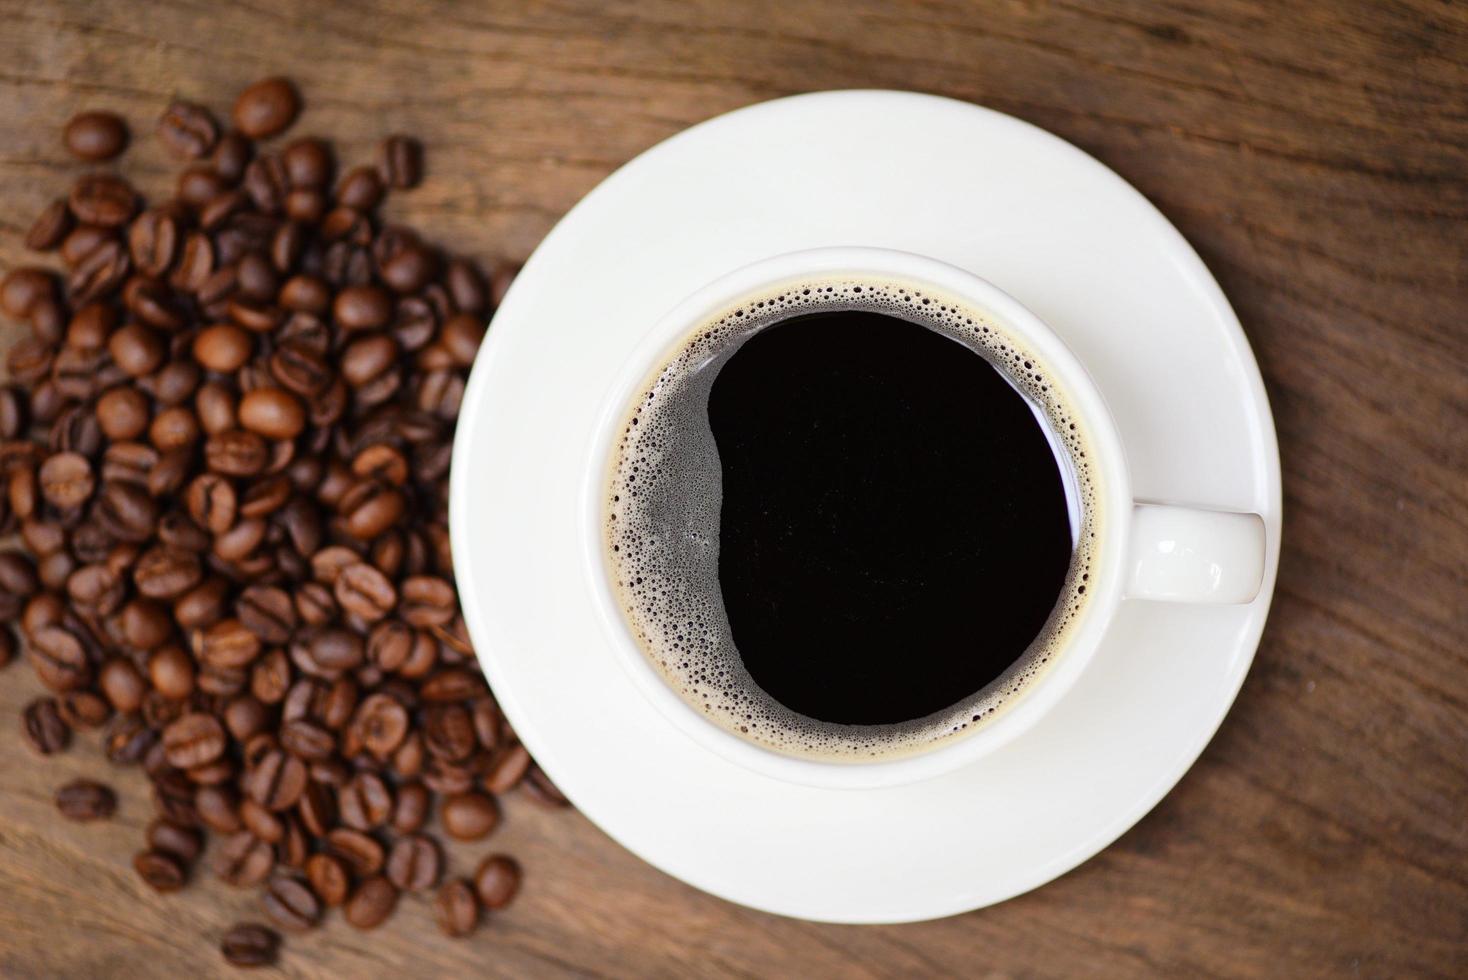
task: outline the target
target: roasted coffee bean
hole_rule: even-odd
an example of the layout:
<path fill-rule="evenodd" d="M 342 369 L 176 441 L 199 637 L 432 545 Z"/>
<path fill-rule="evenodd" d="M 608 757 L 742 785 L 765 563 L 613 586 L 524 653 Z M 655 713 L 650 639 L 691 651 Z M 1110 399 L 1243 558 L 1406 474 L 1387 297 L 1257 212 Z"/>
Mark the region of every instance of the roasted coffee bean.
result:
<path fill-rule="evenodd" d="M 448 761 L 459 762 L 467 759 L 476 747 L 477 739 L 472 720 L 468 711 L 461 703 L 435 705 L 425 713 L 424 728 L 426 747 L 431 755 Z"/>
<path fill-rule="evenodd" d="M 191 864 L 198 856 L 202 850 L 203 844 L 201 835 L 197 830 L 171 821 L 164 818 L 157 818 L 149 826 L 147 832 L 147 841 L 151 849 L 172 855 L 185 865 Z"/>
<path fill-rule="evenodd" d="M 390 580 L 374 567 L 364 562 L 359 561 L 342 569 L 335 579 L 334 588 L 335 597 L 344 610 L 366 622 L 376 622 L 390 613 L 397 603 L 397 593 Z"/>
<path fill-rule="evenodd" d="M 153 652 L 148 661 L 149 678 L 154 688 L 167 697 L 180 700 L 192 693 L 195 685 L 195 670 L 193 660 L 178 646 L 165 646 Z"/>
<path fill-rule="evenodd" d="M 332 166 L 331 152 L 326 144 L 319 140 L 310 138 L 301 138 L 293 141 L 284 148 L 281 155 L 291 186 L 295 188 L 319 189 L 330 181 Z"/>
<path fill-rule="evenodd" d="M 68 278 L 68 290 L 74 303 L 85 303 L 107 296 L 118 288 L 126 278 L 130 269 L 130 260 L 124 244 L 115 239 L 108 238 L 101 241 L 78 259 Z"/>
<path fill-rule="evenodd" d="M 307 779 L 306 767 L 300 759 L 278 748 L 269 748 L 251 763 L 244 776 L 243 789 L 257 803 L 273 811 L 283 811 L 296 804 L 304 790 Z"/>
<path fill-rule="evenodd" d="M 273 965 L 276 961 L 280 942 L 278 934 L 263 925 L 247 922 L 234 925 L 221 940 L 221 953 L 226 962 L 233 966 L 244 968 L 250 968 Z"/>
<path fill-rule="evenodd" d="M 316 853 L 306 860 L 305 871 L 310 885 L 322 904 L 327 907 L 338 907 L 346 901 L 350 888 L 350 877 L 346 866 L 340 858 L 324 853 Z"/>
<path fill-rule="evenodd" d="M 239 419 L 242 426 L 269 439 L 286 440 L 295 438 L 305 427 L 305 412 L 299 401 L 284 389 L 273 387 L 263 387 L 247 392 L 241 400 L 239 407 Z"/>
<path fill-rule="evenodd" d="M 110 112 L 89 111 L 77 114 L 67 123 L 64 132 L 64 141 L 67 149 L 78 158 L 87 161 L 102 161 L 111 159 L 121 154 L 126 147 L 128 136 L 126 124 L 120 117 Z"/>
<path fill-rule="evenodd" d="M 37 217 L 26 234 L 25 244 L 28 249 L 35 251 L 49 251 L 58 247 L 72 228 L 72 218 L 66 199 L 53 200 Z"/>
<path fill-rule="evenodd" d="M 436 896 L 434 906 L 435 919 L 440 929 L 445 935 L 456 938 L 467 936 L 473 932 L 477 925 L 479 917 L 479 906 L 474 887 L 465 879 L 455 879 L 442 886 Z"/>
<path fill-rule="evenodd" d="M 270 879 L 262 896 L 262 907 L 268 916 L 279 926 L 290 931 L 304 931 L 316 925 L 321 916 L 321 903 L 305 882 L 293 877 L 277 876 Z"/>
<path fill-rule="evenodd" d="M 168 209 L 150 209 L 142 213 L 131 224 L 128 234 L 129 249 L 133 266 L 144 275 L 155 278 L 160 278 L 166 275 L 178 254 L 181 245 L 182 233 L 175 213 Z"/>
<path fill-rule="evenodd" d="M 478 898 L 485 908 L 493 910 L 504 908 L 516 897 L 520 886 L 522 874 L 519 866 L 510 856 L 495 854 L 485 858 L 476 870 L 474 884 Z"/>
<path fill-rule="evenodd" d="M 401 294 L 415 293 L 422 289 L 437 276 L 440 268 L 437 254 L 426 247 L 419 245 L 412 245 L 401 250 L 383 263 L 380 272 L 381 279 L 392 289 Z"/>
<path fill-rule="evenodd" d="M 63 751 L 69 744 L 72 730 L 61 717 L 56 699 L 49 697 L 32 700 L 22 712 L 22 730 L 30 746 L 39 754 L 50 755 Z"/>
<path fill-rule="evenodd" d="M 150 598 L 169 600 L 178 598 L 198 584 L 202 577 L 202 570 L 197 553 L 176 547 L 161 546 L 150 549 L 139 557 L 133 573 L 134 582 L 139 592 Z"/>
<path fill-rule="evenodd" d="M 193 340 L 193 355 L 200 364 L 209 370 L 222 373 L 232 373 L 244 365 L 251 358 L 254 342 L 252 334 L 231 322 L 209 325 L 198 333 Z"/>
<path fill-rule="evenodd" d="M 437 883 L 441 872 L 442 855 L 438 846 L 431 838 L 417 834 L 401 837 L 394 842 L 386 861 L 386 875 L 391 883 L 401 891 L 423 892 L 433 888 Z"/>
<path fill-rule="evenodd" d="M 0 280 L 0 310 L 17 319 L 28 318 L 38 304 L 53 299 L 56 293 L 55 279 L 48 270 L 34 267 L 21 267 L 12 270 Z"/>
<path fill-rule="evenodd" d="M 146 488 L 135 483 L 118 480 L 111 480 L 104 483 L 95 505 L 95 515 L 109 533 L 121 541 L 138 544 L 148 541 L 155 532 L 158 515 L 158 506 Z"/>
<path fill-rule="evenodd" d="M 226 734 L 218 719 L 212 714 L 193 713 L 184 715 L 163 730 L 162 741 L 169 763 L 178 768 L 185 769 L 210 763 L 219 757 L 227 745 Z"/>
<path fill-rule="evenodd" d="M 48 626 L 37 630 L 30 638 L 27 650 L 28 657 L 40 682 L 54 692 L 60 693 L 85 686 L 91 680 L 92 668 L 84 648 L 75 634 L 60 626 Z"/>
<path fill-rule="evenodd" d="M 326 843 L 328 851 L 342 860 L 355 875 L 372 875 L 380 871 L 385 861 L 385 855 L 381 844 L 367 832 L 347 827 L 337 827 L 326 834 Z"/>
<path fill-rule="evenodd" d="M 69 199 L 70 209 L 79 222 L 105 228 L 115 228 L 125 223 L 133 214 L 137 206 L 137 197 L 133 189 L 127 182 L 111 174 L 97 173 L 79 178 L 73 186 Z"/>
<path fill-rule="evenodd" d="M 213 169 L 221 178 L 230 183 L 236 183 L 243 177 L 245 170 L 253 155 L 254 150 L 253 143 L 242 134 L 235 131 L 229 131 L 220 137 L 212 156 Z"/>
<path fill-rule="evenodd" d="M 154 848 L 137 853 L 133 861 L 134 868 L 143 881 L 156 891 L 166 893 L 180 890 L 187 883 L 187 872 L 182 862 L 172 854 Z"/>
<path fill-rule="evenodd" d="M 147 396 L 136 388 L 128 386 L 113 388 L 102 394 L 95 406 L 97 419 L 104 435 L 113 440 L 132 440 L 145 432 L 150 421 L 150 405 Z"/>
<path fill-rule="evenodd" d="M 397 357 L 397 344 L 392 336 L 385 334 L 374 334 L 352 342 L 341 354 L 340 376 L 353 388 L 360 388 L 377 378 L 394 365 Z"/>
<path fill-rule="evenodd" d="M 522 745 L 516 745 L 497 755 L 489 771 L 484 778 L 483 784 L 486 789 L 495 794 L 502 794 L 508 792 L 519 784 L 528 771 L 531 760 L 527 750 Z"/>
<path fill-rule="evenodd" d="M 407 578 L 402 584 L 399 613 L 409 624 L 420 627 L 441 626 L 451 621 L 457 612 L 457 597 L 452 584 L 443 579 L 431 576 L 421 575 Z"/>
<path fill-rule="evenodd" d="M 74 452 L 64 452 L 51 456 L 42 466 L 39 473 L 40 490 L 45 500 L 53 506 L 64 511 L 76 509 L 83 505 L 91 495 L 95 486 L 95 479 L 90 462 L 82 454 Z M 12 488 L 12 507 L 20 514 L 21 508 L 17 507 Z"/>
<path fill-rule="evenodd" d="M 148 687 L 148 683 L 131 660 L 121 657 L 112 657 L 104 663 L 99 674 L 99 683 L 107 699 L 116 710 L 124 712 L 137 711 L 141 704 Z"/>
<path fill-rule="evenodd" d="M 287 78 L 271 77 L 253 83 L 240 94 L 233 107 L 232 120 L 236 128 L 246 136 L 255 139 L 264 139 L 278 134 L 290 126 L 300 111 L 300 99 L 293 84 Z"/>
<path fill-rule="evenodd" d="M 244 590 L 236 601 L 236 613 L 240 622 L 256 636 L 261 643 L 278 645 L 288 642 L 296 624 L 295 610 L 289 595 L 281 589 L 267 586 L 254 586 Z"/>
<path fill-rule="evenodd" d="M 364 749 L 380 759 L 386 759 L 394 753 L 402 743 L 409 729 L 410 721 L 407 711 L 400 702 L 386 694 L 378 693 L 369 696 L 359 704 L 351 726 Z"/>
<path fill-rule="evenodd" d="M 206 108 L 190 102 L 175 100 L 160 117 L 156 133 L 175 158 L 194 160 L 205 156 L 213 150 L 219 137 L 218 126 L 213 116 Z"/>
<path fill-rule="evenodd" d="M 350 331 L 378 329 L 389 324 L 393 311 L 393 302 L 390 294 L 380 287 L 365 285 L 351 285 L 337 293 L 332 309 L 334 320 L 343 330 Z"/>
<path fill-rule="evenodd" d="M 338 807 L 342 822 L 351 828 L 363 831 L 372 830 L 384 825 L 392 814 L 393 802 L 391 793 L 384 781 L 374 773 L 360 772 L 343 787 L 338 795 Z"/>
<path fill-rule="evenodd" d="M 0 593 L 7 593 L 18 599 L 30 598 L 39 588 L 39 582 L 34 565 L 27 557 L 17 552 L 0 552 Z"/>
<path fill-rule="evenodd" d="M 422 180 L 422 146 L 415 138 L 399 135 L 387 137 L 381 146 L 379 168 L 383 181 L 393 189 L 405 189 L 417 186 Z"/>
<path fill-rule="evenodd" d="M 217 876 L 233 887 L 248 887 L 264 881 L 274 867 L 275 857 L 272 847 L 247 830 L 239 830 L 225 839 L 215 853 L 213 867 Z"/>
<path fill-rule="evenodd" d="M 482 793 L 470 791 L 450 796 L 441 803 L 440 818 L 446 832 L 458 840 L 479 840 L 490 835 L 499 824 L 499 810 L 492 797 Z"/>
<path fill-rule="evenodd" d="M 386 877 L 375 876 L 363 880 L 352 893 L 344 907 L 344 917 L 349 924 L 358 929 L 372 929 L 379 925 L 391 915 L 396 905 L 399 892 Z"/>
<path fill-rule="evenodd" d="M 209 470 L 231 477 L 247 477 L 256 475 L 265 469 L 269 461 L 269 450 L 264 440 L 256 432 L 237 429 L 212 435 L 205 441 L 204 452 Z"/>
<path fill-rule="evenodd" d="M 76 779 L 60 787 L 55 793 L 55 804 L 60 813 L 69 820 L 87 822 L 109 818 L 114 814 L 117 804 L 116 796 L 110 787 L 92 780 Z"/>
<path fill-rule="evenodd" d="M 58 710 L 62 718 L 69 725 L 75 728 L 96 728 L 105 723 L 112 713 L 112 709 L 105 699 L 91 690 L 73 690 L 58 696 Z"/>
<path fill-rule="evenodd" d="M 336 749 L 336 741 L 331 732 L 309 721 L 298 719 L 287 723 L 281 728 L 280 739 L 282 747 L 307 762 L 328 759 Z"/>
<path fill-rule="evenodd" d="M 453 363 L 460 367 L 471 367 L 486 331 L 485 325 L 479 317 L 472 314 L 457 314 L 445 321 L 440 333 L 440 342 L 449 355 Z"/>
<path fill-rule="evenodd" d="M 248 797 L 240 802 L 239 813 L 242 824 L 256 836 L 267 843 L 278 844 L 285 835 L 285 825 L 282 819 L 259 805 Z"/>
<path fill-rule="evenodd" d="M 128 713 L 115 716 L 108 729 L 104 742 L 104 751 L 110 762 L 121 765 L 137 764 L 153 745 L 156 737 L 139 715 Z"/>
<path fill-rule="evenodd" d="M 433 702 L 469 700 L 484 693 L 485 687 L 483 679 L 478 673 L 459 668 L 442 669 L 422 685 L 419 690 L 420 695 L 424 700 Z"/>

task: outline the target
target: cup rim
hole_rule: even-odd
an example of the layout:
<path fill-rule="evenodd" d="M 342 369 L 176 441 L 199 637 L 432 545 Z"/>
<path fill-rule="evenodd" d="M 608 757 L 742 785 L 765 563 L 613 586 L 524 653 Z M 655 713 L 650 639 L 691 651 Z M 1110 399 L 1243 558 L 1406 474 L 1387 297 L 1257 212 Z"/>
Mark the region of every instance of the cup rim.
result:
<path fill-rule="evenodd" d="M 865 246 L 833 246 L 784 253 L 741 266 L 700 287 L 663 315 L 638 344 L 603 397 L 582 490 L 581 512 L 582 570 L 607 637 L 625 674 L 662 717 L 702 747 L 749 770 L 793 784 L 830 789 L 874 789 L 923 781 L 960 768 L 1020 736 L 1062 698 L 1085 668 L 1115 614 L 1122 595 L 1123 546 L 1131 520 L 1132 499 L 1125 457 L 1113 420 L 1098 389 L 1078 359 L 1039 317 L 999 287 L 964 269 L 917 253 Z M 603 500 L 613 447 L 626 412 L 654 368 L 680 344 L 697 324 L 747 295 L 795 278 L 842 276 L 888 278 L 933 287 L 996 317 L 1028 345 L 1066 387 L 1066 400 L 1083 418 L 1096 460 L 1094 483 L 1099 491 L 1098 541 L 1091 583 L 1093 593 L 1068 645 L 1021 697 L 981 729 L 899 758 L 871 762 L 808 759 L 784 754 L 739 738 L 696 710 L 673 690 L 642 653 L 613 590 L 603 552 L 601 529 Z"/>

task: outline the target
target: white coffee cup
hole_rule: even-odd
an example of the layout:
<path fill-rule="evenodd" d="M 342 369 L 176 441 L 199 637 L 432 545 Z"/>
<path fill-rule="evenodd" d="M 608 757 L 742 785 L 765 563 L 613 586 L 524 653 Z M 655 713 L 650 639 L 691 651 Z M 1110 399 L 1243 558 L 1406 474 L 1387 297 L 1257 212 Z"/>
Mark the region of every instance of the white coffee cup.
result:
<path fill-rule="evenodd" d="M 604 399 L 594 448 L 588 459 L 581 511 L 584 567 L 615 656 L 641 693 L 675 727 L 706 748 L 753 771 L 793 783 L 826 788 L 869 788 L 902 784 L 936 776 L 962 766 L 1018 737 L 1056 704 L 1087 667 L 1123 600 L 1238 604 L 1252 601 L 1258 593 L 1265 565 L 1265 528 L 1259 515 L 1208 510 L 1134 499 L 1123 446 L 1101 395 L 1078 359 L 1036 315 L 991 283 L 952 265 L 911 253 L 866 247 L 834 247 L 788 253 L 739 268 L 700 288 L 663 317 L 631 357 Z M 696 327 L 743 298 L 795 280 L 838 276 L 905 283 L 946 294 L 996 320 L 1038 357 L 1088 431 L 1096 506 L 1096 555 L 1088 582 L 1091 598 L 1047 671 L 1019 692 L 1013 703 L 984 727 L 937 743 L 919 754 L 870 762 L 826 761 L 786 755 L 744 739 L 715 723 L 677 694 L 648 659 L 634 637 L 611 582 L 604 550 L 603 517 L 609 463 L 629 408 L 651 373 Z"/>

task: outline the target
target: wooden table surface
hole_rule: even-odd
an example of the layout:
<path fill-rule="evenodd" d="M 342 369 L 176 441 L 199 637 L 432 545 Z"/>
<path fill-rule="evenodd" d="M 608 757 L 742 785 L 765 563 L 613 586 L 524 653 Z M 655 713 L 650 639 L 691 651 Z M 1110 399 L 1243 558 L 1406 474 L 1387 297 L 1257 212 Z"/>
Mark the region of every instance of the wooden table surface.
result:
<path fill-rule="evenodd" d="M 513 801 L 494 847 L 518 854 L 529 871 L 521 901 L 465 943 L 439 937 L 422 902 L 408 902 L 384 930 L 364 936 L 339 921 L 290 943 L 280 967 L 287 975 L 691 976 L 1397 976 L 1468 975 L 1468 202 L 1468 9 L 1451 3 L 1234 0 L 1180 4 L 1056 2 L 575 2 L 456 5 L 426 0 L 105 3 L 85 0 L 0 0 L 0 269 L 26 260 L 20 241 L 32 215 L 79 171 L 59 146 L 57 127 L 76 109 L 107 106 L 129 117 L 138 136 L 124 169 L 151 193 L 172 178 L 151 123 L 175 92 L 225 110 L 241 85 L 272 72 L 295 76 L 308 104 L 295 132 L 329 135 L 358 160 L 389 130 L 422 133 L 429 149 L 429 180 L 392 207 L 451 247 L 490 262 L 523 259 L 561 214 L 616 166 L 666 136 L 722 111 L 793 92 L 846 87 L 915 87 L 1017 114 L 1078 144 L 1134 183 L 1181 228 L 1223 284 L 1258 354 L 1279 428 L 1287 514 L 1278 594 L 1258 657 L 1235 707 L 1199 763 L 1151 814 L 1102 854 L 1054 883 L 1000 906 L 942 921 L 897 927 L 832 927 L 779 919 L 710 898 L 640 863 L 579 816 Z M 140 773 L 111 770 L 91 739 L 46 762 L 22 747 L 16 716 L 38 689 L 26 666 L 13 666 L 0 690 L 0 976 L 186 976 L 222 970 L 215 944 L 224 926 L 255 911 L 254 898 L 207 879 L 182 895 L 156 896 L 128 867 L 150 813 Z M 49 799 L 56 785 L 83 772 L 114 781 L 123 799 L 117 820 L 98 827 L 58 822 Z"/>

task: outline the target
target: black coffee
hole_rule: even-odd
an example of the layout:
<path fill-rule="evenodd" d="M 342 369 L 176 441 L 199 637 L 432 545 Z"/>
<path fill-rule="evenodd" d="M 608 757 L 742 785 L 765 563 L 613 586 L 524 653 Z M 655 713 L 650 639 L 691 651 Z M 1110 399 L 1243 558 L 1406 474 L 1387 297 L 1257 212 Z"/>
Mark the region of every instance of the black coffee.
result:
<path fill-rule="evenodd" d="M 850 725 L 892 724 L 924 718 L 987 686 L 1015 663 L 1043 629 L 1064 585 L 1072 553 L 1071 525 L 1061 472 L 1040 421 L 1014 386 L 976 351 L 925 327 L 881 312 L 852 310 L 802 315 L 781 321 L 751 338 L 726 362 L 714 381 L 708 409 L 723 479 L 718 574 L 723 600 L 741 662 L 759 687 L 791 710 L 821 721 Z"/>
<path fill-rule="evenodd" d="M 626 621 L 651 664 L 684 700 L 730 732 L 780 752 L 818 758 L 859 759 L 907 755 L 992 721 L 1046 670 L 1083 610 L 1095 542 L 1095 498 L 1084 433 L 1053 378 L 1003 323 L 931 291 L 896 282 L 839 277 L 776 286 L 714 316 L 682 339 L 636 395 L 612 454 L 604 511 L 608 570 Z"/>

